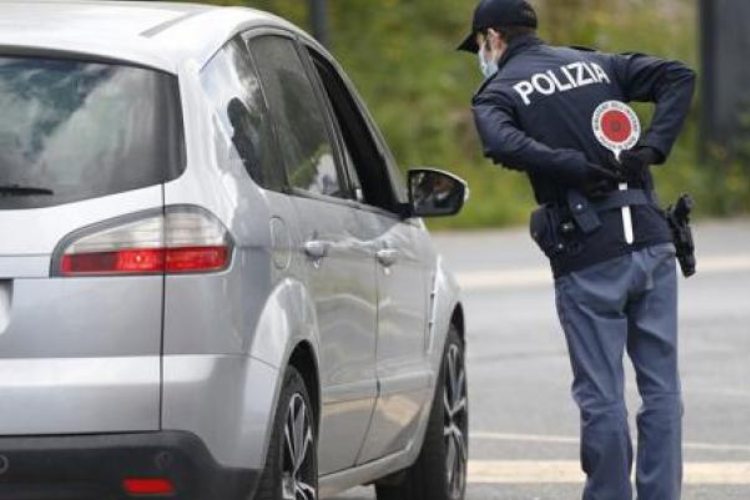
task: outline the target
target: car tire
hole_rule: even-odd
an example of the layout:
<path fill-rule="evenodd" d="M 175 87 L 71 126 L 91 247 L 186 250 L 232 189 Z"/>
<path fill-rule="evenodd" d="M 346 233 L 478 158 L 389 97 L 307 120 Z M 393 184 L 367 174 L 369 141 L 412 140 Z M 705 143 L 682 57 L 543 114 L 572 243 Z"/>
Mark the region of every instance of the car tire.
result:
<path fill-rule="evenodd" d="M 254 500 L 316 500 L 318 495 L 317 438 L 317 426 L 310 398 L 302 376 L 294 367 L 289 367 L 286 371 L 277 407 L 272 435 L 268 450 L 265 467 Z"/>
<path fill-rule="evenodd" d="M 468 457 L 468 402 L 465 363 L 465 347 L 454 325 L 450 327 L 433 401 L 424 443 L 416 463 L 408 469 L 376 485 L 377 500 L 463 500 L 466 492 Z"/>

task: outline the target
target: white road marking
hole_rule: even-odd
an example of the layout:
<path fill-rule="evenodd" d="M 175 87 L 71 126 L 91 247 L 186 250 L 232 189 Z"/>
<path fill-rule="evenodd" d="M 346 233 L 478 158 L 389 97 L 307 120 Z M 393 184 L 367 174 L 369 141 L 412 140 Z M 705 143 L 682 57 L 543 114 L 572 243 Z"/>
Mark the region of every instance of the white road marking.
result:
<path fill-rule="evenodd" d="M 579 445 L 579 437 L 564 436 L 524 434 L 481 432 L 472 432 L 470 438 L 478 440 L 539 443 L 556 444 Z M 746 445 L 742 444 L 721 444 L 705 443 L 687 442 L 682 445 L 685 449 L 701 451 L 734 452 L 746 452 L 750 453 L 750 444 Z"/>
<path fill-rule="evenodd" d="M 529 288 L 548 285 L 552 285 L 553 281 L 552 273 L 549 268 L 536 267 L 532 268 L 474 271 L 460 273 L 456 274 L 459 284 L 466 290 L 495 290 Z M 712 257 L 698 258 L 698 275 L 750 271 L 750 255 L 735 255 L 733 256 Z"/>
<path fill-rule="evenodd" d="M 520 460 L 518 461 L 471 461 L 469 465 L 469 482 L 475 484 L 554 484 L 568 483 L 580 484 L 586 480 L 578 461 L 560 461 Z M 685 464 L 684 481 L 685 485 L 750 485 L 750 462 L 690 462 Z"/>
<path fill-rule="evenodd" d="M 531 461 L 522 460 L 516 461 L 480 461 L 474 460 L 469 462 L 468 481 L 473 484 L 526 484 L 581 483 L 585 481 L 585 476 L 582 472 L 579 463 L 572 461 L 541 461 L 537 460 Z"/>
<path fill-rule="evenodd" d="M 556 444 L 579 444 L 579 439 L 575 437 L 546 435 L 520 434 L 504 433 L 482 432 L 472 432 L 470 436 L 472 439 L 483 440 L 507 441 L 543 443 Z"/>
<path fill-rule="evenodd" d="M 527 269 L 491 271 L 493 270 L 466 272 L 457 274 L 458 281 L 462 288 L 466 290 L 503 289 L 526 288 L 544 285 L 551 285 L 553 281 L 551 270 L 544 268 L 527 268 Z"/>
<path fill-rule="evenodd" d="M 699 254 L 698 259 L 698 268 L 699 272 L 714 273 L 737 272 L 746 271 L 750 270 L 750 255 L 740 255 L 708 258 L 702 259 Z"/>

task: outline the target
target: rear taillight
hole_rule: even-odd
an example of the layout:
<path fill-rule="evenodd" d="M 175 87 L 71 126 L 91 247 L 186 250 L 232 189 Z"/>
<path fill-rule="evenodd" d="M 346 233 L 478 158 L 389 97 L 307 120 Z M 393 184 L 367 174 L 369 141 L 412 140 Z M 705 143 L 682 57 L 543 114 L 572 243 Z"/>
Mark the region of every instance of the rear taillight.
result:
<path fill-rule="evenodd" d="M 135 219 L 113 221 L 78 233 L 66 238 L 53 259 L 53 275 L 64 276 L 84 276 L 200 273 L 221 271 L 228 267 L 232 256 L 232 242 L 227 230 L 219 220 L 207 211 L 193 207 L 170 207 L 163 213 L 151 213 Z"/>
<path fill-rule="evenodd" d="M 128 478 L 123 480 L 123 488 L 128 495 L 135 496 L 174 495 L 175 489 L 172 483 L 169 479 L 161 478 Z"/>

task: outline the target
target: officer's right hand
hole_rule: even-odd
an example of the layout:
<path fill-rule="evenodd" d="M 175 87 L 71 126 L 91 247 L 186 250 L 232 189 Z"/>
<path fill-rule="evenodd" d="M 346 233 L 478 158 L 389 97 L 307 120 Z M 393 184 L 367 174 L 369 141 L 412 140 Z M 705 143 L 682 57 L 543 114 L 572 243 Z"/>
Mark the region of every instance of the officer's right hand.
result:
<path fill-rule="evenodd" d="M 582 163 L 572 168 L 562 169 L 558 171 L 558 180 L 569 188 L 578 190 L 591 197 L 600 197 L 616 189 L 618 183 L 625 182 L 619 172 L 615 170 L 606 168 L 594 163 Z"/>
<path fill-rule="evenodd" d="M 625 181 L 621 174 L 595 164 L 588 164 L 588 172 L 581 188 L 584 194 L 591 199 L 604 198 L 612 192 L 618 189 L 618 184 Z"/>

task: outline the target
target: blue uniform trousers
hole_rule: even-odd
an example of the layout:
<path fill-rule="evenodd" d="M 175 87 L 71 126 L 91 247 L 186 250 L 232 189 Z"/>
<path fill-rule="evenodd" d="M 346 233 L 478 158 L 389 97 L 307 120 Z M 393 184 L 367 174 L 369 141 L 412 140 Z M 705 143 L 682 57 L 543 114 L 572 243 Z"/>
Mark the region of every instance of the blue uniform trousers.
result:
<path fill-rule="evenodd" d="M 678 369 L 677 333 L 677 278 L 674 245 L 668 244 L 654 246 L 561 277 L 556 282 L 557 309 L 566 336 L 574 377 L 572 394 L 581 411 L 581 462 L 587 477 L 583 500 L 632 500 L 631 475 L 633 452 L 624 397 L 623 357 L 626 350 L 635 368 L 642 406 L 637 416 L 638 438 L 636 474 L 638 500 L 678 500 L 681 494 L 682 472 L 682 420 L 683 410 Z"/>

